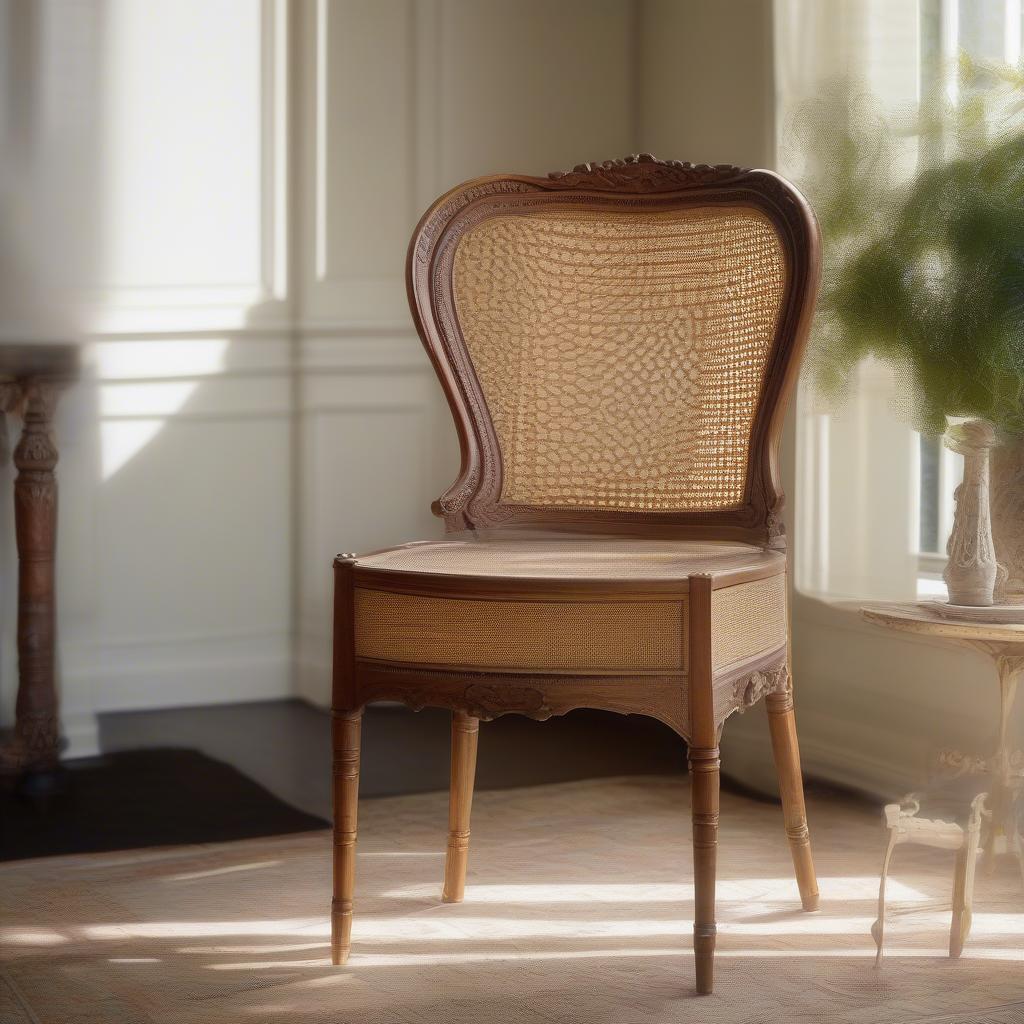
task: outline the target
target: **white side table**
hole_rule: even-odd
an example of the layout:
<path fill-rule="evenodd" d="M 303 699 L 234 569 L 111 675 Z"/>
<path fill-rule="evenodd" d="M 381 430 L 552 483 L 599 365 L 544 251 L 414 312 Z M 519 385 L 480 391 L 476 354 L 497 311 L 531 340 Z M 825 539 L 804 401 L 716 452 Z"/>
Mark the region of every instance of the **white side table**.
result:
<path fill-rule="evenodd" d="M 980 651 L 993 659 L 999 690 L 999 723 L 996 749 L 989 755 L 966 754 L 956 750 L 942 751 L 939 761 L 960 775 L 989 775 L 987 811 L 982 827 L 983 865 L 991 872 L 998 844 L 1016 856 L 1024 881 L 1024 852 L 1014 813 L 1014 797 L 1024 775 L 1024 754 L 1009 749 L 1008 728 L 1020 677 L 1024 669 L 1024 625 L 989 623 L 948 618 L 917 604 L 886 603 L 866 606 L 860 610 L 865 619 L 880 626 L 901 632 L 930 637 Z"/>
<path fill-rule="evenodd" d="M 878 916 L 871 929 L 876 945 L 876 965 L 880 964 L 882 956 L 885 918 L 885 900 L 887 876 L 895 847 L 901 844 L 916 844 L 937 848 L 957 851 L 954 873 L 952 916 L 949 939 L 949 957 L 960 957 L 971 926 L 974 878 L 987 793 L 976 794 L 970 803 L 965 822 L 947 819 L 962 816 L 963 807 L 935 818 L 918 817 L 921 807 L 921 796 L 912 792 L 900 802 L 886 805 L 884 813 L 889 839 L 884 858 L 879 889 Z"/>

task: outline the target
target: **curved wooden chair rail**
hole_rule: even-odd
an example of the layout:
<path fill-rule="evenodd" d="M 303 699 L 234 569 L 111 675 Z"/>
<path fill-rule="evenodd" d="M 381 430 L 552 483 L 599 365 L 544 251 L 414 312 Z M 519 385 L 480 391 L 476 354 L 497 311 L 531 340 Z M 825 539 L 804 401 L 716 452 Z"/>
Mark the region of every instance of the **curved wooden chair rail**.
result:
<path fill-rule="evenodd" d="M 725 719 L 765 697 L 788 834 L 804 909 L 816 909 L 818 896 L 808 837 L 788 663 L 786 562 L 777 453 L 784 408 L 807 336 L 818 277 L 818 235 L 813 215 L 798 192 L 772 172 L 670 162 L 643 155 L 537 178 L 515 175 L 477 179 L 442 196 L 421 219 L 409 248 L 408 281 L 412 314 L 452 409 L 463 456 L 458 480 L 433 506 L 448 526 L 445 538 L 335 560 L 334 749 L 335 855 L 332 949 L 335 964 L 347 961 L 351 944 L 361 714 L 368 701 L 387 699 L 453 711 L 449 839 L 442 899 L 459 902 L 464 892 L 479 722 L 512 712 L 542 719 L 584 706 L 656 717 L 688 742 L 692 783 L 697 991 L 712 991 L 719 794 L 719 739 Z"/>

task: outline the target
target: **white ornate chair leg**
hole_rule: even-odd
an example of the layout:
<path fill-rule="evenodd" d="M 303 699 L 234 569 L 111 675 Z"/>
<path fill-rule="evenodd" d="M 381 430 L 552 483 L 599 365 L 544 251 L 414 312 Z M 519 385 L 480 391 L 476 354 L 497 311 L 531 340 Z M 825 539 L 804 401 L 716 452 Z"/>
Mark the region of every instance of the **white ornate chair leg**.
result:
<path fill-rule="evenodd" d="M 1012 851 L 1017 861 L 1021 879 L 1022 888 L 1024 888 L 1024 841 L 1019 830 L 1016 828 L 1010 840 Z"/>
<path fill-rule="evenodd" d="M 889 839 L 883 862 L 880 880 L 877 918 L 871 928 L 871 933 L 876 945 L 875 967 L 880 966 L 883 952 L 883 946 L 885 911 L 885 899 L 887 876 L 894 849 L 898 841 L 898 835 L 897 822 L 899 814 L 899 804 L 886 805 L 885 812 L 886 818 L 889 823 Z"/>
<path fill-rule="evenodd" d="M 972 803 L 970 818 L 965 830 L 964 845 L 957 855 L 954 881 L 953 908 L 949 944 L 949 957 L 959 957 L 971 928 L 974 881 L 980 842 L 981 824 L 985 811 L 986 794 L 979 794 Z"/>

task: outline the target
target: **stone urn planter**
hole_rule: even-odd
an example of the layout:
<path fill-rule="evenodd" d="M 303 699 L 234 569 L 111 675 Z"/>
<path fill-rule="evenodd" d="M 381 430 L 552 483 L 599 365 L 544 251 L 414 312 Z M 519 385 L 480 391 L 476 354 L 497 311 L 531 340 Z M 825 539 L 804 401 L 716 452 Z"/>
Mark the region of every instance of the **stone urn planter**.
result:
<path fill-rule="evenodd" d="M 990 457 L 990 514 L 996 560 L 1006 571 L 1005 578 L 996 583 L 995 600 L 1000 603 L 1024 604 L 1024 437 L 1009 437 L 992 449 Z"/>
<path fill-rule="evenodd" d="M 997 443 L 994 428 L 984 420 L 971 420 L 950 428 L 946 436 L 946 446 L 964 457 L 964 479 L 955 491 L 954 523 L 947 545 L 947 562 L 943 575 L 948 588 L 949 604 L 964 607 L 988 607 L 993 605 L 998 569 L 992 532 L 990 505 L 990 451 Z"/>
<path fill-rule="evenodd" d="M 943 574 L 948 590 L 948 602 L 927 602 L 942 615 L 992 622 L 1024 623 L 1024 437 L 1001 441 L 991 424 L 983 420 L 971 420 L 948 429 L 945 445 L 964 456 L 964 479 L 955 492 L 954 522 L 947 546 L 948 560 Z"/>

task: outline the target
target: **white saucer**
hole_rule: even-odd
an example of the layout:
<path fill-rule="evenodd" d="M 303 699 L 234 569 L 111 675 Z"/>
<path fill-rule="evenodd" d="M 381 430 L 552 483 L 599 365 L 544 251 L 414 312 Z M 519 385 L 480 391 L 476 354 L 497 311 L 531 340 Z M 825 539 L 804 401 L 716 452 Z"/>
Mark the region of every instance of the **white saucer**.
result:
<path fill-rule="evenodd" d="M 1024 624 L 1024 604 L 995 604 L 988 606 L 972 606 L 956 605 L 943 601 L 920 601 L 921 606 L 935 612 L 945 618 L 978 622 L 1009 624 Z"/>

